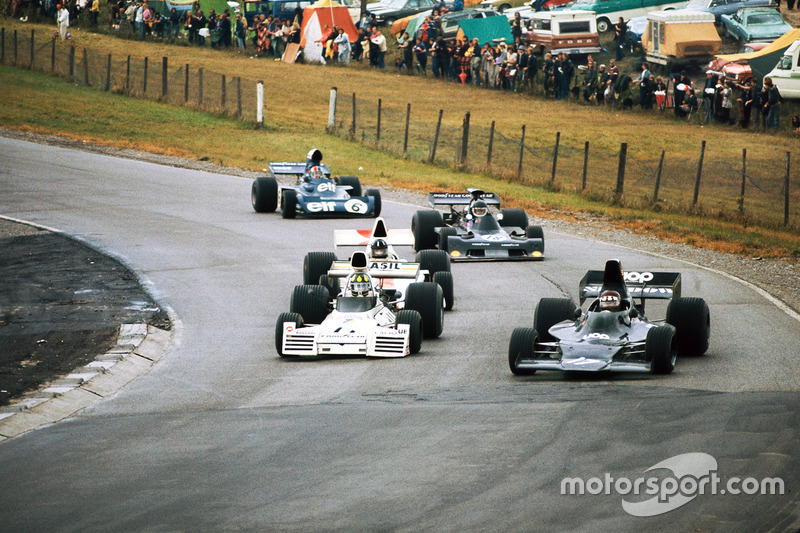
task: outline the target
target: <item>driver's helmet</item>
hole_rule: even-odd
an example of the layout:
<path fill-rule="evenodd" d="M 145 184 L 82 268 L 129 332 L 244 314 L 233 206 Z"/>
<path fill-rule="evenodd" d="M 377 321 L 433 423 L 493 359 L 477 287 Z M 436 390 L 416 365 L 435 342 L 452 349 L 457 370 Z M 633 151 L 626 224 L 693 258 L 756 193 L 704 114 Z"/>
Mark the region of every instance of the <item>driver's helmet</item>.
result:
<path fill-rule="evenodd" d="M 380 259 L 388 257 L 388 244 L 385 240 L 381 239 L 377 239 L 370 245 L 370 253 L 371 257 Z"/>
<path fill-rule="evenodd" d="M 606 290 L 601 293 L 599 301 L 599 307 L 601 311 L 620 311 L 622 307 L 620 294 L 616 291 L 612 290 Z"/>
<path fill-rule="evenodd" d="M 488 207 L 486 203 L 481 200 L 477 200 L 472 204 L 471 209 L 471 213 L 473 216 L 478 218 L 486 216 L 488 213 Z"/>
<path fill-rule="evenodd" d="M 372 295 L 372 285 L 368 275 L 363 273 L 358 273 L 353 275 L 350 279 L 348 287 L 348 295 L 359 297 L 366 297 Z"/>
<path fill-rule="evenodd" d="M 309 168 L 306 173 L 306 176 L 311 179 L 320 179 L 325 177 L 324 172 L 320 166 L 316 165 Z"/>

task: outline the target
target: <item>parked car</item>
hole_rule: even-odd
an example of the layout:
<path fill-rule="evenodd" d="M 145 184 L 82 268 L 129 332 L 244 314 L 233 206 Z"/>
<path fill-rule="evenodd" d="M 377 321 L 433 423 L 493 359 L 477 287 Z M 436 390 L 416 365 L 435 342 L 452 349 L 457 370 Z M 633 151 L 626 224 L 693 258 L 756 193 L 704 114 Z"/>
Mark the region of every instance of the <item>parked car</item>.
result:
<path fill-rule="evenodd" d="M 597 28 L 600 33 L 610 30 L 620 17 L 626 20 L 655 11 L 681 8 L 686 5 L 686 1 L 664 0 L 576 0 L 565 5 L 559 9 L 590 11 L 595 11 L 597 20 Z"/>
<path fill-rule="evenodd" d="M 798 39 L 787 49 L 779 62 L 767 76 L 771 78 L 773 82 L 784 98 L 796 99 L 800 98 L 800 57 L 800 39 Z"/>
<path fill-rule="evenodd" d="M 463 9 L 465 10 L 454 12 L 448 12 L 441 17 L 441 24 L 442 34 L 445 39 L 451 39 L 455 38 L 458 32 L 459 24 L 462 20 L 468 20 L 480 18 L 485 18 L 498 15 L 497 12 L 491 9 Z"/>
<path fill-rule="evenodd" d="M 752 70 L 747 59 L 743 59 L 735 61 L 729 61 L 718 57 L 709 63 L 708 69 L 718 75 L 723 77 L 725 81 L 731 81 L 735 83 L 744 84 L 748 82 L 753 76 Z M 771 43 L 749 43 L 743 47 L 741 53 L 750 53 L 761 50 Z"/>
<path fill-rule="evenodd" d="M 398 19 L 433 9 L 440 4 L 432 0 L 379 0 L 381 1 L 369 5 L 369 10 L 375 17 L 375 19 L 378 24 L 391 26 Z"/>
<path fill-rule="evenodd" d="M 732 15 L 722 15 L 721 20 L 727 34 L 733 38 L 745 43 L 756 41 L 765 42 L 773 41 L 793 28 L 783 18 L 776 9 L 765 7 L 755 7 L 753 8 L 741 8 Z"/>
<path fill-rule="evenodd" d="M 683 9 L 691 11 L 699 11 L 708 12 L 714 14 L 716 23 L 721 23 L 721 15 L 727 15 L 734 14 L 739 8 L 746 7 L 754 7 L 775 5 L 772 0 L 690 0 Z"/>
<path fill-rule="evenodd" d="M 599 35 L 597 30 L 594 12 L 572 11 L 545 11 L 531 14 L 531 29 L 527 36 L 528 42 L 536 47 L 540 47 L 544 52 L 574 54 L 592 54 L 601 52 Z"/>

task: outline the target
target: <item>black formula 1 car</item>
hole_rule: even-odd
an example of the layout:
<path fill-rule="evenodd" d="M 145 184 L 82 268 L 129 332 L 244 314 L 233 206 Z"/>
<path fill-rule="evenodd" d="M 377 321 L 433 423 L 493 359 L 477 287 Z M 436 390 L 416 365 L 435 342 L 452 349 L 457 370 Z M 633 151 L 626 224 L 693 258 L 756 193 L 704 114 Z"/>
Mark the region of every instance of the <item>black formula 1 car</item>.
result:
<path fill-rule="evenodd" d="M 259 213 L 274 212 L 280 204 L 281 213 L 284 218 L 294 218 L 299 214 L 311 217 L 378 217 L 381 211 L 381 200 L 380 191 L 368 188 L 363 196 L 359 178 L 352 176 L 344 176 L 332 178 L 329 168 L 322 162 L 322 153 L 317 149 L 312 149 L 308 154 L 306 162 L 269 162 L 270 176 L 255 178 L 251 191 L 251 200 L 254 210 Z M 295 184 L 279 184 L 277 176 L 296 176 Z"/>
<path fill-rule="evenodd" d="M 416 212 L 411 220 L 416 250 L 437 248 L 448 252 L 452 261 L 481 260 L 505 261 L 510 260 L 541 260 L 544 253 L 544 238 L 541 226 L 528 226 L 528 217 L 523 209 L 502 209 L 496 216 L 491 212 L 490 207 L 500 208 L 500 198 L 495 194 L 472 188 L 466 193 L 430 193 L 428 199 L 431 207 L 448 206 L 450 211 L 444 215 L 438 210 L 421 210 Z"/>
<path fill-rule="evenodd" d="M 542 298 L 536 307 L 532 328 L 516 328 L 511 335 L 508 354 L 510 370 L 516 375 L 533 374 L 537 370 L 643 372 L 667 374 L 673 371 L 677 355 L 703 355 L 709 347 L 710 319 L 709 309 L 703 298 L 681 297 L 681 280 L 679 272 L 624 272 L 618 259 L 606 262 L 605 271 L 589 271 L 579 284 L 581 306 L 587 298 L 596 297 L 585 313 L 568 298 Z M 644 315 L 646 299 L 669 299 L 665 320 L 649 321 Z"/>

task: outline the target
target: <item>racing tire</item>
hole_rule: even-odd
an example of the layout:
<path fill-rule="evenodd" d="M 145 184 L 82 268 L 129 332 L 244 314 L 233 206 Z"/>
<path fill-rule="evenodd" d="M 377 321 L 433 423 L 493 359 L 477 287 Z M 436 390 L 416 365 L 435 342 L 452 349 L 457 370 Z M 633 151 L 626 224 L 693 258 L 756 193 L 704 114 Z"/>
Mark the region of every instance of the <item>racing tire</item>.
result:
<path fill-rule="evenodd" d="M 611 24 L 610 20 L 604 17 L 602 17 L 597 19 L 596 24 L 597 29 L 598 33 L 604 33 L 610 30 Z"/>
<path fill-rule="evenodd" d="M 513 227 L 526 228 L 529 222 L 527 214 L 523 209 L 501 209 L 502 219 L 499 220 L 501 227 Z"/>
<path fill-rule="evenodd" d="M 443 251 L 449 254 L 449 237 L 457 235 L 457 229 L 450 227 L 443 227 L 440 231 L 438 237 L 438 242 L 439 250 Z"/>
<path fill-rule="evenodd" d="M 326 274 L 321 275 L 318 284 L 328 289 L 330 300 L 336 299 L 341 291 L 341 288 L 339 278 L 335 277 L 330 277 Z"/>
<path fill-rule="evenodd" d="M 542 298 L 537 305 L 534 313 L 533 324 L 533 329 L 536 331 L 541 342 L 552 342 L 556 340 L 548 331 L 552 326 L 565 320 L 574 320 L 576 308 L 571 299 L 567 298 Z"/>
<path fill-rule="evenodd" d="M 349 193 L 351 197 L 358 197 L 362 196 L 362 189 L 360 181 L 358 177 L 354 176 L 340 176 L 334 180 L 338 185 L 351 187 Z"/>
<path fill-rule="evenodd" d="M 434 210 L 420 210 L 413 215 L 411 227 L 414 238 L 414 249 L 418 251 L 435 248 L 437 244 L 437 235 L 435 229 L 444 226 L 441 212 Z"/>
<path fill-rule="evenodd" d="M 707 304 L 702 298 L 692 297 L 679 297 L 671 300 L 667 308 L 666 317 L 666 322 L 675 327 L 677 352 L 681 356 L 693 355 L 700 356 L 705 354 L 709 346 L 710 328 L 710 312 Z"/>
<path fill-rule="evenodd" d="M 373 197 L 374 201 L 374 207 L 372 212 L 370 216 L 373 218 L 379 217 L 382 209 L 382 204 L 380 191 L 376 189 L 366 189 L 366 197 Z"/>
<path fill-rule="evenodd" d="M 415 354 L 419 352 L 421 348 L 422 334 L 422 319 L 420 313 L 414 310 L 403 309 L 398 311 L 396 318 L 396 324 L 407 324 L 410 326 L 409 331 L 409 350 L 410 354 Z"/>
<path fill-rule="evenodd" d="M 444 298 L 444 306 L 445 310 L 451 310 L 454 305 L 454 285 L 452 272 L 440 271 L 433 274 L 433 281 L 439 285 L 442 289 Z"/>
<path fill-rule="evenodd" d="M 251 201 L 254 211 L 258 213 L 269 213 L 273 212 L 277 209 L 279 189 L 277 181 L 274 177 L 257 177 L 253 182 L 251 190 Z"/>
<path fill-rule="evenodd" d="M 287 355 L 283 353 L 282 349 L 283 345 L 283 336 L 284 324 L 288 322 L 295 322 L 297 327 L 304 327 L 303 317 L 297 313 L 285 312 L 280 314 L 276 322 L 275 335 L 275 345 L 279 356 L 286 357 Z"/>
<path fill-rule="evenodd" d="M 511 372 L 515 375 L 533 375 L 537 371 L 534 369 L 520 369 L 518 366 L 519 359 L 523 358 L 532 359 L 534 355 L 534 347 L 537 340 L 537 331 L 531 328 L 521 327 L 513 330 L 509 343 L 508 356 L 509 365 Z"/>
<path fill-rule="evenodd" d="M 292 219 L 296 217 L 297 194 L 295 190 L 287 189 L 282 192 L 281 211 L 282 217 L 286 219 Z"/>
<path fill-rule="evenodd" d="M 337 259 L 335 253 L 331 252 L 318 252 L 308 252 L 304 258 L 303 267 L 303 284 L 308 285 L 313 285 L 318 284 L 321 276 L 327 274 L 332 265 Z"/>
<path fill-rule="evenodd" d="M 405 297 L 404 309 L 414 310 L 420 313 L 422 324 L 422 332 L 424 338 L 438 338 L 441 334 L 443 330 L 444 314 L 444 297 L 442 289 L 438 284 L 430 282 L 422 282 L 409 284 Z"/>
<path fill-rule="evenodd" d="M 423 250 L 416 253 L 415 260 L 420 266 L 420 270 L 427 270 L 432 278 L 437 272 L 450 272 L 451 268 L 449 256 L 447 253 L 441 250 Z"/>
<path fill-rule="evenodd" d="M 645 358 L 651 362 L 651 373 L 656 374 L 669 374 L 674 370 L 677 354 L 675 338 L 675 328 L 668 324 L 652 327 L 647 333 L 645 347 Z"/>
<path fill-rule="evenodd" d="M 530 239 L 532 238 L 544 240 L 543 230 L 541 226 L 536 225 L 526 226 L 525 231 L 526 237 Z"/>
<path fill-rule="evenodd" d="M 330 296 L 327 288 L 317 285 L 300 285 L 295 287 L 290 300 L 290 312 L 299 314 L 307 324 L 321 324 L 329 312 L 328 304 Z"/>

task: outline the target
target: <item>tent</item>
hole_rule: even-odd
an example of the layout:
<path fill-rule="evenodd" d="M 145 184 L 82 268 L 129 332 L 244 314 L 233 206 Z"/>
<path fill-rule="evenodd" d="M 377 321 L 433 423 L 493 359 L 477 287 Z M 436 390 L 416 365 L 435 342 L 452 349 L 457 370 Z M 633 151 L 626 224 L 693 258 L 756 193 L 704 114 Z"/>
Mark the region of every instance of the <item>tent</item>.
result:
<path fill-rule="evenodd" d="M 332 0 L 320 0 L 310 6 L 305 8 L 303 12 L 303 21 L 301 29 L 301 40 L 300 45 L 303 49 L 304 59 L 309 62 L 323 62 L 323 43 L 317 41 L 321 39 L 326 26 L 331 29 L 335 26 L 342 28 L 349 37 L 351 43 L 355 42 L 359 34 L 351 18 L 347 7 L 343 6 Z"/>
<path fill-rule="evenodd" d="M 470 40 L 474 38 L 478 38 L 480 46 L 497 40 L 504 39 L 506 43 L 513 43 L 514 41 L 508 19 L 504 16 L 494 16 L 492 17 L 463 20 L 459 23 L 459 29 L 456 38 L 458 40 Z"/>
<path fill-rule="evenodd" d="M 800 37 L 800 29 L 792 29 L 764 48 L 756 52 L 736 54 L 727 54 L 714 56 L 726 61 L 731 62 L 743 60 L 747 60 L 754 77 L 759 81 L 774 68 L 788 47 Z"/>
<path fill-rule="evenodd" d="M 392 24 L 390 31 L 391 34 L 395 36 L 402 34 L 403 31 L 408 31 L 409 35 L 413 37 L 414 34 L 424 21 L 426 17 L 432 14 L 432 10 L 429 10 L 399 19 Z"/>

